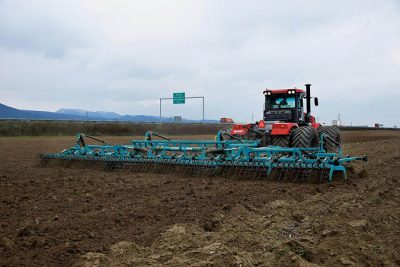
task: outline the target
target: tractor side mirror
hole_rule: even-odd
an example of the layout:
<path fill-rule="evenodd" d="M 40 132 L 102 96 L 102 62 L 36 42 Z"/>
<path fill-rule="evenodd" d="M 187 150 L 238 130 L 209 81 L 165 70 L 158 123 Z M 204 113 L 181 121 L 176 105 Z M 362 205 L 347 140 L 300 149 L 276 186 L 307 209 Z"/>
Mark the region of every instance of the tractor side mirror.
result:
<path fill-rule="evenodd" d="M 315 96 L 314 101 L 315 106 L 318 106 L 318 98 L 316 97 Z"/>

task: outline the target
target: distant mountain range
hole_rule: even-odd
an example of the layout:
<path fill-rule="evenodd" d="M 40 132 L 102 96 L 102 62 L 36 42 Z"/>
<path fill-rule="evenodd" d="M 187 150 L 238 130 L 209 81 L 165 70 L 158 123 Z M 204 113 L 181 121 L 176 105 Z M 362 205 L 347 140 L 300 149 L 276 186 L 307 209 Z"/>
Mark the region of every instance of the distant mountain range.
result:
<path fill-rule="evenodd" d="M 10 107 L 0 103 L 0 119 L 19 119 L 42 120 L 67 120 L 88 121 L 86 120 L 95 121 L 104 121 L 149 122 L 172 122 L 171 118 L 162 117 L 145 115 L 121 115 L 117 113 L 113 112 L 97 111 L 94 112 L 77 109 L 68 109 L 64 108 L 59 110 L 56 112 L 39 111 L 27 110 L 21 110 Z M 202 122 L 201 120 L 190 120 L 182 118 L 182 122 L 189 123 L 198 122 Z M 206 120 L 203 122 L 209 123 L 218 123 L 218 120 Z"/>

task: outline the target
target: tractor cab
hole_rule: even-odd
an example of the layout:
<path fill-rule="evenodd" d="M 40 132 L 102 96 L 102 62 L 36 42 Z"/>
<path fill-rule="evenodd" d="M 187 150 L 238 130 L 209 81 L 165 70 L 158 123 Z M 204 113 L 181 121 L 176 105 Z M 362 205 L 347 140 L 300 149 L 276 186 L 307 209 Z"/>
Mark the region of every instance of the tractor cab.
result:
<path fill-rule="evenodd" d="M 303 100 L 305 96 L 305 92 L 302 90 L 294 88 L 296 89 L 293 89 L 265 90 L 263 93 L 265 97 L 264 113 L 263 120 L 268 123 L 273 122 L 289 122 L 301 124 L 304 124 L 305 120 L 304 107 Z"/>
<path fill-rule="evenodd" d="M 295 123 L 301 126 L 316 123 L 314 118 L 311 114 L 311 106 L 310 85 L 306 85 L 307 89 L 307 92 L 301 89 L 294 88 L 292 89 L 282 89 L 272 90 L 266 89 L 263 93 L 265 97 L 264 111 L 263 118 L 266 123 L 269 124 L 277 122 L 288 123 Z M 318 106 L 318 98 L 314 97 L 314 102 L 315 106 Z"/>

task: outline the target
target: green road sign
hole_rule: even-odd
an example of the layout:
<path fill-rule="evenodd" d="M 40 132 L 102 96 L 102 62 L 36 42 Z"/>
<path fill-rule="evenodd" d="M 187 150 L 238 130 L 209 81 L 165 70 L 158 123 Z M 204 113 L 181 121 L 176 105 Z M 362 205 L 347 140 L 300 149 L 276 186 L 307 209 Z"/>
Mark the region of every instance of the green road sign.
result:
<path fill-rule="evenodd" d="M 185 92 L 179 92 L 177 93 L 173 93 L 173 104 L 185 104 Z"/>

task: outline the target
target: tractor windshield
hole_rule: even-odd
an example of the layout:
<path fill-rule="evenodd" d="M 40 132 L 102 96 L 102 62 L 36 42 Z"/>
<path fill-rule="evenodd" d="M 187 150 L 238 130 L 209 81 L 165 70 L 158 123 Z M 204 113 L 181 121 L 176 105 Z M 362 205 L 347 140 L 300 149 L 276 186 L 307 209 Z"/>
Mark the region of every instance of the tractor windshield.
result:
<path fill-rule="evenodd" d="M 270 95 L 272 96 L 268 96 L 266 100 L 266 108 L 269 109 L 277 109 L 290 108 L 294 108 L 296 107 L 295 98 L 294 96 L 282 95 Z"/>

